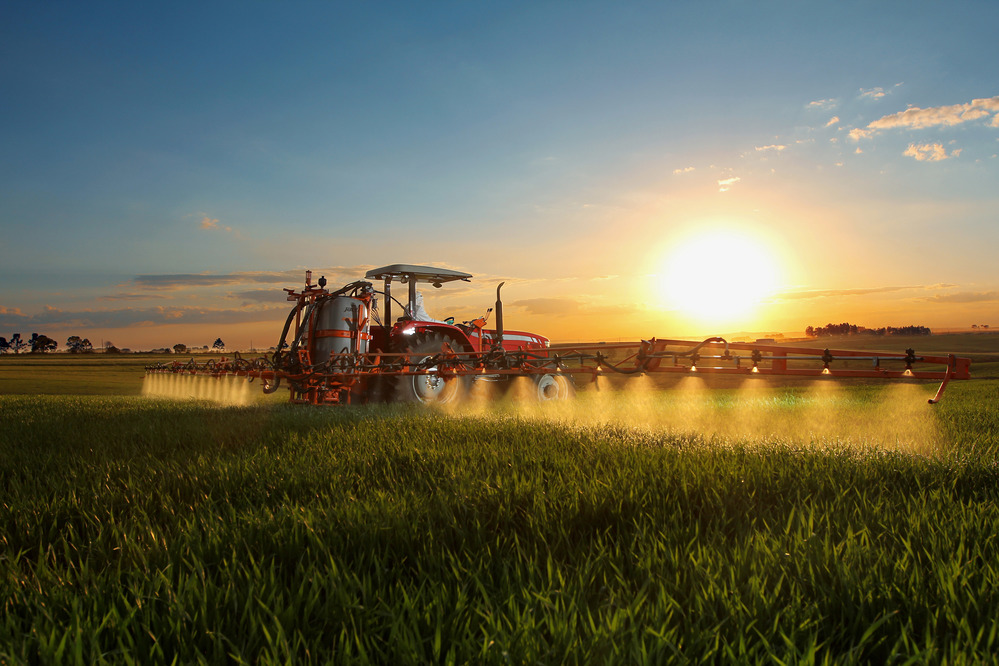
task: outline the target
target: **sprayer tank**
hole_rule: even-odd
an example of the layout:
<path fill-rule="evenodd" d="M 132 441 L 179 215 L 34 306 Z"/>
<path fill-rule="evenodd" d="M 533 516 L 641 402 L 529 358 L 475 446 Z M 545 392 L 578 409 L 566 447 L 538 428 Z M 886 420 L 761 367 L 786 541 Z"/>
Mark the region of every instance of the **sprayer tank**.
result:
<path fill-rule="evenodd" d="M 368 313 L 368 309 L 364 301 L 344 296 L 339 296 L 322 302 L 316 321 L 313 363 L 328 360 L 331 354 L 356 353 L 366 353 L 370 339 Z"/>

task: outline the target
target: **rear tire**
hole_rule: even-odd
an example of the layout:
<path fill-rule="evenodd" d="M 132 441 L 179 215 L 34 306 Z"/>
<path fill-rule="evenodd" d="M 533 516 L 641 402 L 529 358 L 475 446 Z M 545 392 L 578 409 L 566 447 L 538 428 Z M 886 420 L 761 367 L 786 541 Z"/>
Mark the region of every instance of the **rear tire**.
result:
<path fill-rule="evenodd" d="M 544 374 L 534 378 L 534 390 L 533 397 L 539 402 L 567 401 L 575 398 L 575 387 L 572 381 L 568 376 L 561 374 Z"/>
<path fill-rule="evenodd" d="M 395 400 L 399 402 L 448 405 L 459 403 L 468 391 L 469 382 L 467 377 L 460 376 L 444 377 L 436 373 L 436 366 L 431 366 L 425 369 L 426 374 L 397 376 L 395 390 Z M 404 352 L 411 354 L 410 364 L 419 364 L 443 352 L 444 342 L 450 344 L 455 352 L 462 351 L 461 345 L 437 332 L 416 333 Z"/>

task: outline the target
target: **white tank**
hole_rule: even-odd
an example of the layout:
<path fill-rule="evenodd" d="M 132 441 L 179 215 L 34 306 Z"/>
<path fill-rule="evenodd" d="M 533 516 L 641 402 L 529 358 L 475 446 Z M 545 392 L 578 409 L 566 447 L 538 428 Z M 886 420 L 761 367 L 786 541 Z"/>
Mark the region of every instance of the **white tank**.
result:
<path fill-rule="evenodd" d="M 317 315 L 316 321 L 313 363 L 325 362 L 331 354 L 354 353 L 367 353 L 369 337 L 369 315 L 367 307 L 362 300 L 341 296 L 323 302 Z"/>

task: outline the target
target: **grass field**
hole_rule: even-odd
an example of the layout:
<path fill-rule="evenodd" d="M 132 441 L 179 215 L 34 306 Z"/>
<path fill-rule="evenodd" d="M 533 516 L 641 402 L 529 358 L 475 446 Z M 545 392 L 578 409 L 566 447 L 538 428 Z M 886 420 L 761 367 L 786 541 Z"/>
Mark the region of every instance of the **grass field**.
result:
<path fill-rule="evenodd" d="M 995 663 L 999 645 L 999 414 L 999 380 L 953 382 L 943 403 L 930 407 L 931 384 L 842 385 L 829 382 L 710 390 L 692 382 L 667 391 L 639 383 L 630 392 L 582 391 L 576 404 L 542 409 L 510 404 L 475 405 L 455 414 L 390 406 L 323 409 L 271 404 L 236 408 L 117 395 L 9 395 L 0 396 L 0 663 L 300 663 Z M 114 367 L 106 384 L 89 378 L 106 393 L 132 370 Z M 6 382 L 19 380 L 8 358 L 0 359 Z"/>

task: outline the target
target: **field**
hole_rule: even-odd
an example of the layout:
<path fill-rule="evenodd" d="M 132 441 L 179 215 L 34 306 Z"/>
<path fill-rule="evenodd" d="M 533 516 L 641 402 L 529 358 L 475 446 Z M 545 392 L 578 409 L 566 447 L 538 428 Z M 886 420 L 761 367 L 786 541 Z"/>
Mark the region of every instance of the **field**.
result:
<path fill-rule="evenodd" d="M 123 365 L 68 366 L 72 381 L 59 382 L 59 359 L 0 359 L 0 663 L 634 663 L 995 663 L 999 645 L 999 415 L 999 388 L 990 336 L 975 336 L 960 352 L 976 351 L 975 380 L 952 383 L 941 405 L 926 405 L 936 386 L 924 384 L 752 383 L 730 388 L 708 388 L 691 377 L 667 388 L 638 380 L 628 391 L 583 390 L 573 405 L 472 404 L 460 412 L 424 411 L 395 406 L 322 409 L 263 403 L 241 408 L 140 398 L 142 359 L 115 360 Z"/>

